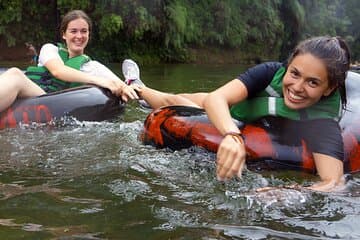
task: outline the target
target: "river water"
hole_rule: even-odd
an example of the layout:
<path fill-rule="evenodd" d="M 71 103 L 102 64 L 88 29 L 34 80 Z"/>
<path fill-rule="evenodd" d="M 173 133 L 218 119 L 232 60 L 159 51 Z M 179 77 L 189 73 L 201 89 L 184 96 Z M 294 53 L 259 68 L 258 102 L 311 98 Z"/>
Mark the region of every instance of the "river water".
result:
<path fill-rule="evenodd" d="M 285 185 L 296 183 L 307 184 L 317 180 L 316 176 L 292 171 L 260 172 L 246 171 L 242 179 L 223 183 L 216 180 L 215 173 L 214 154 L 195 148 L 173 151 L 146 146 L 138 141 L 138 134 L 149 111 L 140 108 L 136 102 L 129 103 L 124 114 L 111 122 L 78 122 L 65 126 L 25 126 L 15 129 L 4 129 L 0 133 L 0 239 L 360 239 L 360 175 L 356 174 L 349 182 L 347 191 L 339 193 L 319 193 L 289 189 L 276 189 L 264 192 L 255 192 L 258 187 Z M 142 68 L 142 78 L 148 86 L 171 92 L 185 92 L 208 91 L 217 87 L 236 76 L 245 66 L 159 65 Z M 120 72 L 120 66 L 113 65 L 114 72 Z"/>

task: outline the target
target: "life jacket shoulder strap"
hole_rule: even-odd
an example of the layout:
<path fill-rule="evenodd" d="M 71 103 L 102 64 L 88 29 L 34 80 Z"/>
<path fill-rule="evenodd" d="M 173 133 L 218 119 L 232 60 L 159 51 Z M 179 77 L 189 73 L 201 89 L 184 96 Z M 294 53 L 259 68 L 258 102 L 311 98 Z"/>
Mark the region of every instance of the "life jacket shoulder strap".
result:
<path fill-rule="evenodd" d="M 286 106 L 283 98 L 282 89 L 282 84 L 283 78 L 286 72 L 286 67 L 282 67 L 275 73 L 271 82 L 267 88 L 259 93 L 254 97 L 250 99 L 247 99 L 232 106 L 230 112 L 233 117 L 239 120 L 250 122 L 265 116 L 279 116 L 294 120 L 306 120 L 326 118 L 330 118 L 337 121 L 341 113 L 341 101 L 339 91 L 335 91 L 329 97 L 324 97 L 319 101 L 313 105 L 305 109 L 297 110 L 291 109 Z"/>
<path fill-rule="evenodd" d="M 71 82 L 66 82 L 59 79 L 54 78 L 45 66 L 31 66 L 26 69 L 25 74 L 33 81 L 36 83 L 47 92 L 51 92 L 82 85 L 81 83 Z M 68 51 L 64 45 L 58 42 L 58 52 L 65 65 L 75 69 L 80 70 L 81 66 L 85 63 L 91 60 L 90 57 L 84 54 L 71 58 L 69 58 Z"/>

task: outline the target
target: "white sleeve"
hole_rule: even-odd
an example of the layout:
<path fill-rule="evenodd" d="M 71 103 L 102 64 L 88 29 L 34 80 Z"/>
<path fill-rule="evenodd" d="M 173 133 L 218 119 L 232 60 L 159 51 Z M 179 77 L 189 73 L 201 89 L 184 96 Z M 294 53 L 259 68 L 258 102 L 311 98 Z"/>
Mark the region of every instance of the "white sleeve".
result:
<path fill-rule="evenodd" d="M 52 59 L 57 59 L 62 61 L 62 60 L 58 52 L 58 47 L 53 44 L 49 43 L 42 45 L 39 55 L 38 66 L 43 66 L 47 63 L 46 62 Z"/>
<path fill-rule="evenodd" d="M 109 79 L 119 79 L 119 77 L 114 74 L 111 70 L 104 65 L 97 61 L 93 60 L 89 61 L 82 65 L 80 70 L 84 72 L 89 74 L 89 75 L 101 77 Z"/>

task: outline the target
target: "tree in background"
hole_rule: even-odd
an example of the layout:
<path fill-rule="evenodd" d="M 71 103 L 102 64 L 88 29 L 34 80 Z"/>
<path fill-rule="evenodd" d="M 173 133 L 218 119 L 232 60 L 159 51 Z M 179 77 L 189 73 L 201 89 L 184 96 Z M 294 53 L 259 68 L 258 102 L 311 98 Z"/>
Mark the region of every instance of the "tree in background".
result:
<path fill-rule="evenodd" d="M 297 42 L 310 36 L 323 35 L 339 35 L 345 37 L 349 42 L 354 56 L 359 58 L 360 52 L 359 42 L 360 2 L 356 0 L 224 0 L 151 0 L 43 0 L 31 1 L 27 0 L 0 0 L 0 40 L 6 42 L 6 46 L 22 45 L 26 42 L 32 42 L 39 46 L 46 42 L 52 42 L 61 40 L 58 31 L 60 19 L 67 11 L 74 9 L 81 9 L 88 13 L 94 22 L 94 30 L 90 40 L 89 54 L 104 61 L 120 61 L 126 57 L 132 57 L 139 61 L 154 62 L 158 61 L 175 62 L 188 62 L 193 60 L 192 50 L 203 49 L 210 51 L 217 48 L 219 52 L 226 50 L 236 50 L 241 54 L 243 59 L 277 59 L 284 60 Z"/>
<path fill-rule="evenodd" d="M 39 42 L 39 40 L 55 41 L 54 36 L 56 32 L 56 20 L 53 15 L 57 12 L 55 1 L 33 1 L 11 0 L 10 1 L 0 0 L 0 39 L 6 42 L 7 46 L 13 46 L 17 44 L 22 44 L 26 42 Z"/>
<path fill-rule="evenodd" d="M 358 61 L 360 61 L 360 12 L 360 4 L 358 0 L 344 0 L 343 3 L 345 7 L 345 11 L 350 23 L 348 26 L 346 33 L 347 33 L 348 37 L 347 39 L 350 45 L 352 52 L 352 58 Z"/>

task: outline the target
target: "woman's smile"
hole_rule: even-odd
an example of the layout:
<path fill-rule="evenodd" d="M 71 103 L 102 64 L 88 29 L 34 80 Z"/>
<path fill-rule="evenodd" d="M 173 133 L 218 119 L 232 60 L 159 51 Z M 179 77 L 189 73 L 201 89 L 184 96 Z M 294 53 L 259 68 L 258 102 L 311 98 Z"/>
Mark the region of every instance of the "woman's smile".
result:
<path fill-rule="evenodd" d="M 296 56 L 289 65 L 283 80 L 283 89 L 284 101 L 287 107 L 294 109 L 301 109 L 309 107 L 314 104 L 318 102 L 323 96 L 327 96 L 331 93 L 333 89 L 329 87 L 329 84 L 327 76 L 327 70 L 325 65 L 323 61 L 308 53 Z"/>
<path fill-rule="evenodd" d="M 288 89 L 288 93 L 289 99 L 290 100 L 294 102 L 299 102 L 304 100 L 304 97 L 303 97 L 292 92 L 290 91 L 292 90 Z"/>
<path fill-rule="evenodd" d="M 89 37 L 89 26 L 87 22 L 83 19 L 81 17 L 70 22 L 69 23 L 66 30 L 63 34 L 63 38 L 66 42 L 66 45 L 68 49 L 69 53 L 69 57 L 74 57 L 80 55 L 84 53 L 84 50 L 88 43 Z"/>

